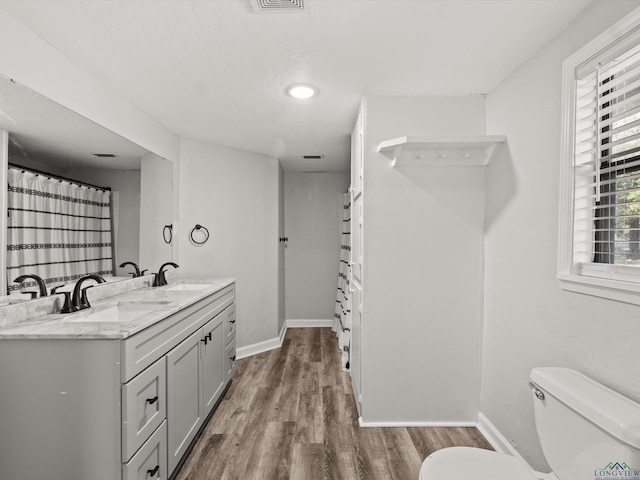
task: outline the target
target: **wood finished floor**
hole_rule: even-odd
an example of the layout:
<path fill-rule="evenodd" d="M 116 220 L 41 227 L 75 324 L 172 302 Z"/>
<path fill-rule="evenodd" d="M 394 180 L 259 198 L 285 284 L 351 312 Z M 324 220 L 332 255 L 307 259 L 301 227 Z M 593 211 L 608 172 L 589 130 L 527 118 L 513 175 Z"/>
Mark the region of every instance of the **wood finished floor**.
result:
<path fill-rule="evenodd" d="M 329 328 L 289 328 L 281 348 L 238 361 L 233 383 L 197 442 L 176 480 L 417 480 L 422 461 L 430 453 L 443 447 L 460 445 L 492 448 L 475 428 L 360 428 L 348 373 L 341 371 L 336 338 Z"/>

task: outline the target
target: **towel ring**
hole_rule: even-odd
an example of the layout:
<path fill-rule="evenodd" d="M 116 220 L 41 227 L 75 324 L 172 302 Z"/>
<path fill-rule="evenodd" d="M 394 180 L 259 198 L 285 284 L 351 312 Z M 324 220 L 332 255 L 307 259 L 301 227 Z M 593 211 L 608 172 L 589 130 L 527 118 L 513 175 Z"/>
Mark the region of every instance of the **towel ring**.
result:
<path fill-rule="evenodd" d="M 170 244 L 172 240 L 172 231 L 173 227 L 172 224 L 170 225 L 165 225 L 163 228 L 163 238 L 166 244 Z"/>
<path fill-rule="evenodd" d="M 190 234 L 190 238 L 193 243 L 197 245 L 201 245 L 207 242 L 209 238 L 209 232 L 207 228 L 201 225 L 198 224 L 191 230 Z M 197 240 L 194 234 L 198 234 L 201 238 Z"/>

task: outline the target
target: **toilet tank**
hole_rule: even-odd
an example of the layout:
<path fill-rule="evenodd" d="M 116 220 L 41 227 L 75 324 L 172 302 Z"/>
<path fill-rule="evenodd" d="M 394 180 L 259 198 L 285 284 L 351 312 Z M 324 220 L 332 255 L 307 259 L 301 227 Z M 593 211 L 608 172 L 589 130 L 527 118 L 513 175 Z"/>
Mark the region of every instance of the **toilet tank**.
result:
<path fill-rule="evenodd" d="M 561 480 L 592 480 L 611 479 L 640 480 L 640 405 L 578 372 L 567 368 L 546 367 L 533 369 L 531 373 L 536 429 L 546 459 L 556 476 Z"/>

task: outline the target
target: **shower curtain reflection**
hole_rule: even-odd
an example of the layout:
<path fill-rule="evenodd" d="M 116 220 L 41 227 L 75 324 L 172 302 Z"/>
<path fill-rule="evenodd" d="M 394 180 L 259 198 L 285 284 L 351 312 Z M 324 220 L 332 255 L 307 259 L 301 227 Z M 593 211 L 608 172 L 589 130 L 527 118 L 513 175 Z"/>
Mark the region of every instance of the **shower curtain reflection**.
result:
<path fill-rule="evenodd" d="M 8 178 L 7 279 L 8 293 L 18 290 L 19 286 L 11 281 L 19 275 L 30 273 L 41 276 L 47 285 L 73 281 L 87 274 L 113 275 L 113 257 L 111 195 L 110 191 L 31 172 L 27 170 L 9 167 Z"/>
<path fill-rule="evenodd" d="M 351 267 L 351 242 L 350 238 L 351 212 L 351 207 L 350 194 L 343 194 L 342 234 L 341 235 L 340 256 L 336 305 L 332 330 L 336 332 L 338 337 L 338 345 L 342 353 L 342 370 L 349 370 L 350 366 L 351 324 L 351 293 L 350 289 Z"/>

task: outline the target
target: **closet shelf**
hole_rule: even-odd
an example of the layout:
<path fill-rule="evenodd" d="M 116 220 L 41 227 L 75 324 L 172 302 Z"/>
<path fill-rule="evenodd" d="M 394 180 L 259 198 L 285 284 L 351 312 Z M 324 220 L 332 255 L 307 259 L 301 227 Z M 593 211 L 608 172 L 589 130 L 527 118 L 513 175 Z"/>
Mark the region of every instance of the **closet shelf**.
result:
<path fill-rule="evenodd" d="M 492 135 L 491 136 L 443 137 L 411 137 L 407 136 L 384 141 L 379 144 L 377 150 L 391 160 L 393 167 L 463 166 L 484 166 L 489 164 L 491 160 L 497 145 L 506 142 L 506 135 Z"/>

